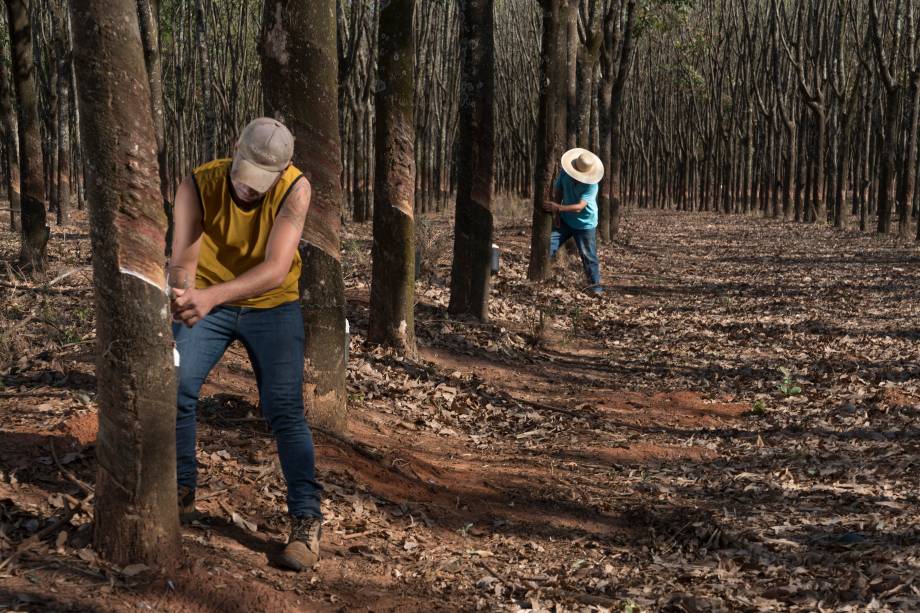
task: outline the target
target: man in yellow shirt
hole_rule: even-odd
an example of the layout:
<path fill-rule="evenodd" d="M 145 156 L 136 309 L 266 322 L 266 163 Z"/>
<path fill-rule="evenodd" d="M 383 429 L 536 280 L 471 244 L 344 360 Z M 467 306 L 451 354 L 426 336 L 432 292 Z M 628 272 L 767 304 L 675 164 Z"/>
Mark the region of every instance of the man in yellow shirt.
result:
<path fill-rule="evenodd" d="M 247 350 L 258 382 L 261 408 L 275 438 L 288 490 L 288 511 L 292 518 L 291 535 L 280 560 L 297 571 L 314 566 L 319 558 L 321 487 L 315 479 L 315 459 L 311 433 L 305 419 L 302 390 L 304 363 L 304 328 L 298 299 L 301 262 L 298 247 L 311 196 L 310 183 L 292 163 L 294 137 L 282 123 L 270 118 L 257 118 L 243 129 L 232 157 L 202 164 L 180 186 L 176 195 L 174 216 L 175 224 L 169 275 L 172 294 L 173 332 L 179 357 L 177 415 L 177 470 L 180 513 L 193 512 L 196 484 L 196 411 L 200 387 L 232 341 L 239 340 Z M 182 277 L 194 279 L 194 283 L 181 282 Z"/>

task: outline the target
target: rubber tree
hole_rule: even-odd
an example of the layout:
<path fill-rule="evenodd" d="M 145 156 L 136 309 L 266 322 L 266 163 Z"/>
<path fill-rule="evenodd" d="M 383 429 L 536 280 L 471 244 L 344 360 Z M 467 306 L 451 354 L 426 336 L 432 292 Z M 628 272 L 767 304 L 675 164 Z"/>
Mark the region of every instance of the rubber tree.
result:
<path fill-rule="evenodd" d="M 601 75 L 599 103 L 600 127 L 600 152 L 607 174 L 599 197 L 599 238 L 603 241 L 608 241 L 618 233 L 622 198 L 620 191 L 621 145 L 620 136 L 614 133 L 619 123 L 625 87 L 633 54 L 636 0 L 627 0 L 622 25 L 620 25 L 620 6 L 612 3 L 603 21 L 603 41 L 601 57 Z"/>
<path fill-rule="evenodd" d="M 569 124 L 574 123 L 577 136 L 575 145 L 591 149 L 593 145 L 591 135 L 598 113 L 596 108 L 592 113 L 592 106 L 598 102 L 598 98 L 595 94 L 600 58 L 604 37 L 602 31 L 603 12 L 605 2 L 601 0 L 588 0 L 579 4 L 579 16 L 577 22 L 582 26 L 576 29 L 576 98 L 574 117 L 569 117 Z"/>
<path fill-rule="evenodd" d="M 16 94 L 19 129 L 19 147 L 21 194 L 21 235 L 22 239 L 19 260 L 20 267 L 28 271 L 43 272 L 46 264 L 46 250 L 50 232 L 47 223 L 45 204 L 46 196 L 41 135 L 35 74 L 30 14 L 30 0 L 6 0 L 11 43 L 14 88 Z"/>
<path fill-rule="evenodd" d="M 414 357 L 416 350 L 414 322 L 415 284 L 415 225 L 414 218 L 416 167 L 414 147 L 415 137 L 414 95 L 415 55 L 413 32 L 414 0 L 391 0 L 380 8 L 379 29 L 378 90 L 376 96 L 376 151 L 373 217 L 372 275 L 368 340 L 397 348 L 402 353 Z"/>
<path fill-rule="evenodd" d="M 55 54 L 57 61 L 58 107 L 57 168 L 52 170 L 57 188 L 57 224 L 62 225 L 68 224 L 71 195 L 70 172 L 71 149 L 70 126 L 71 93 L 70 84 L 71 64 L 72 60 L 71 37 L 66 7 L 66 0 L 61 0 L 60 4 L 56 6 L 53 14 Z"/>
<path fill-rule="evenodd" d="M 461 58 L 460 123 L 463 128 L 459 133 L 458 174 L 464 179 L 458 183 L 449 310 L 452 314 L 469 314 L 481 320 L 488 320 L 488 303 L 491 275 L 491 250 L 493 231 L 492 201 L 494 186 L 494 154 L 495 132 L 493 105 L 495 90 L 494 57 L 494 0 L 465 0 L 461 5 Z"/>
<path fill-rule="evenodd" d="M 892 204 L 891 187 L 895 179 L 896 152 L 897 152 L 895 132 L 903 86 L 895 76 L 894 60 L 887 55 L 876 1 L 872 0 L 870 4 L 871 10 L 871 35 L 878 74 L 884 89 L 884 123 L 882 137 L 884 147 L 880 156 L 880 169 L 878 183 L 877 232 L 881 234 L 888 233 L 890 229 Z M 898 49 L 901 31 L 895 27 L 892 48 Z M 901 3 L 897 2 L 893 22 L 898 22 Z"/>
<path fill-rule="evenodd" d="M 535 173 L 530 257 L 528 268 L 528 279 L 532 281 L 544 281 L 550 272 L 549 248 L 552 220 L 552 215 L 543 210 L 543 202 L 552 198 L 552 184 L 562 149 L 565 143 L 566 127 L 567 84 L 566 79 L 566 30 L 564 20 L 565 0 L 542 0 L 543 16 L 543 37 L 541 57 L 541 92 L 537 131 L 537 159 Z"/>
<path fill-rule="evenodd" d="M 166 222 L 160 199 L 156 143 L 149 105 L 136 103 L 150 98 L 134 0 L 74 0 L 71 4 L 79 104 L 84 111 L 80 129 L 85 152 L 96 307 L 99 426 L 96 447 L 98 468 L 95 492 L 94 541 L 97 552 L 116 564 L 140 563 L 168 568 L 180 551 L 176 493 L 175 424 L 176 388 L 168 306 L 163 268 Z"/>
<path fill-rule="evenodd" d="M 204 160 L 209 160 L 216 155 L 217 147 L 215 140 L 215 133 L 217 120 L 216 113 L 216 103 L 213 84 L 213 70 L 211 66 L 211 53 L 203 3 L 202 0 L 195 0 L 195 44 L 197 51 L 196 64 L 200 73 L 201 83 L 201 95 L 204 103 L 203 148 L 202 153 Z"/>
<path fill-rule="evenodd" d="M 6 154 L 4 159 L 5 165 L 6 189 L 9 201 L 10 215 L 10 229 L 15 232 L 20 232 L 21 207 L 20 202 L 20 180 L 18 146 L 18 124 L 11 91 L 11 75 L 9 59 L 4 51 L 0 57 L 0 120 L 3 132 L 3 146 Z"/>
<path fill-rule="evenodd" d="M 136 0 L 143 45 L 145 61 L 151 94 L 150 106 L 153 119 L 157 146 L 160 182 L 160 188 L 164 209 L 171 226 L 172 210 L 171 202 L 172 196 L 168 169 L 169 165 L 166 144 L 165 117 L 165 109 L 163 93 L 163 81 L 162 62 L 159 43 L 159 0 Z M 167 236 L 167 250 L 171 244 L 171 236 Z"/>
<path fill-rule="evenodd" d="M 345 373 L 346 363 L 345 302 L 339 233 L 343 200 L 341 181 L 341 144 L 339 126 L 335 0 L 317 0 L 309 2 L 282 0 L 265 3 L 261 39 L 262 82 L 266 114 L 273 116 L 287 125 L 295 137 L 294 164 L 304 172 L 312 185 L 312 197 L 301 243 L 303 265 L 300 286 L 306 341 L 305 347 L 306 381 L 305 397 L 313 424 L 335 431 L 345 431 L 347 415 Z"/>
<path fill-rule="evenodd" d="M 581 93 L 585 98 L 590 96 L 578 91 L 577 64 L 578 52 L 580 44 L 578 32 L 578 10 L 581 0 L 569 0 L 564 8 L 565 30 L 565 88 L 566 112 L 565 145 L 567 150 L 578 146 L 578 98 Z"/>

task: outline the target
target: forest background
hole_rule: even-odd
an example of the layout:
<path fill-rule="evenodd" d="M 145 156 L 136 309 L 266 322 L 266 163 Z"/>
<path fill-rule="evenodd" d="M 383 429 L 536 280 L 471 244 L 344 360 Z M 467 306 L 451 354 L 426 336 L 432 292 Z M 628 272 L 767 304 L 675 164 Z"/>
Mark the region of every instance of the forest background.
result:
<path fill-rule="evenodd" d="M 912 1 L 575 0 L 262 2 L 247 0 L 80 2 L 8 0 L 0 72 L 0 157 L 9 202 L 4 256 L 7 263 L 3 383 L 8 415 L 4 558 L 14 604 L 38 598 L 25 584 L 50 581 L 76 602 L 76 578 L 110 584 L 102 605 L 152 598 L 147 569 L 125 563 L 138 552 L 96 534 L 96 549 L 87 548 L 88 502 L 119 497 L 88 485 L 99 458 L 130 470 L 151 470 L 113 442 L 132 439 L 130 421 L 107 440 L 79 429 L 118 409 L 118 393 L 136 393 L 138 368 L 108 342 L 158 328 L 119 329 L 131 291 L 90 305 L 87 292 L 88 235 L 116 237 L 103 210 L 136 220 L 138 210 L 113 204 L 136 183 L 99 184 L 100 159 L 128 141 L 109 138 L 150 108 L 147 163 L 132 168 L 144 177 L 144 214 L 170 209 L 177 184 L 198 162 L 230 154 L 237 131 L 254 115 L 282 113 L 294 128 L 317 195 L 307 230 L 307 284 L 335 280 L 306 315 L 315 399 L 332 395 L 330 406 L 310 406 L 327 471 L 330 548 L 337 553 L 308 588 L 262 564 L 283 529 L 276 519 L 280 482 L 260 448 L 268 441 L 239 354 L 229 355 L 204 406 L 203 449 L 216 474 L 206 493 L 210 520 L 181 537 L 206 562 L 183 575 L 183 585 L 226 572 L 260 577 L 252 594 L 282 608 L 296 599 L 402 608 L 455 600 L 464 606 L 691 610 L 710 607 L 908 607 L 916 600 L 916 372 L 914 284 L 920 91 L 920 22 Z M 580 144 L 599 153 L 608 171 L 599 198 L 602 256 L 613 298 L 588 304 L 577 298 L 577 271 L 547 258 L 548 216 L 540 210 L 563 149 Z M 116 8 L 139 19 L 123 40 L 142 45 L 144 96 L 107 96 L 123 73 L 100 71 L 93 52 L 106 61 L 102 24 Z M 93 279 L 99 296 L 120 284 L 100 256 Z M 493 239 L 502 248 L 502 274 L 481 274 Z M 157 313 L 164 296 L 144 292 L 137 313 Z M 95 341 L 106 366 L 96 380 L 87 346 Z M 149 247 L 141 260 L 158 269 L 162 253 Z M 295 63 L 281 62 L 286 43 L 298 50 Z M 412 200 L 410 223 L 393 212 Z M 374 586 L 362 600 L 358 575 Z M 181 588 L 168 606 L 186 606 Z M 348 345 L 344 316 L 355 325 Z M 155 567 L 157 553 L 137 557 Z"/>

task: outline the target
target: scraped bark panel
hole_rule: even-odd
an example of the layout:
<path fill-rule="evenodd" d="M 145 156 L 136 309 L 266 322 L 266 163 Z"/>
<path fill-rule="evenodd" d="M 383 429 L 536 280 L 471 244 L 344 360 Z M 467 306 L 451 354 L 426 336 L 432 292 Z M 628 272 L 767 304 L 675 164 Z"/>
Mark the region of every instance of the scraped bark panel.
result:
<path fill-rule="evenodd" d="M 166 223 L 160 192 L 156 142 L 149 104 L 149 91 L 134 0 L 74 0 L 71 5 L 79 101 L 82 108 L 81 135 L 85 150 L 97 316 L 97 372 L 99 411 L 98 457 L 94 538 L 97 551 L 116 564 L 141 563 L 166 567 L 176 558 L 179 542 L 176 490 L 175 438 L 175 405 L 176 393 L 169 311 L 164 289 L 164 258 Z"/>
<path fill-rule="evenodd" d="M 459 175 L 461 179 L 458 184 L 449 311 L 455 314 L 469 314 L 481 320 L 488 320 L 488 304 L 491 276 L 491 250 L 493 231 L 492 202 L 495 170 L 494 157 L 495 128 L 493 116 L 494 80 L 494 13 L 493 0 L 467 0 L 462 4 L 461 23 L 461 85 L 460 118 Z"/>
<path fill-rule="evenodd" d="M 414 318 L 415 288 L 415 237 L 414 208 L 416 183 L 414 97 L 415 49 L 413 37 L 405 34 L 412 31 L 415 0 L 393 0 L 383 7 L 380 16 L 378 72 L 379 88 L 376 98 L 376 158 L 373 214 L 373 263 L 368 340 L 394 347 L 404 354 L 414 356 L 416 349 Z"/>

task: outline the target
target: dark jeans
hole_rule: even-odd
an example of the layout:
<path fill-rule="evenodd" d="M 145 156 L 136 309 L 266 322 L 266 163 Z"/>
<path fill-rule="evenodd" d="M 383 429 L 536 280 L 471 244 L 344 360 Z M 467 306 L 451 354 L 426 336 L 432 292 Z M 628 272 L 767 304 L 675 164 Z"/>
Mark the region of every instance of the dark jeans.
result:
<path fill-rule="evenodd" d="M 564 221 L 560 221 L 560 227 L 553 227 L 550 244 L 550 258 L 554 257 L 559 249 L 568 239 L 573 238 L 577 247 L 588 283 L 593 287 L 600 288 L 600 272 L 596 244 L 596 228 L 581 230 L 571 228 Z"/>
<path fill-rule="evenodd" d="M 248 353 L 258 384 L 262 412 L 275 437 L 282 469 L 288 486 L 287 500 L 289 513 L 294 516 L 320 516 L 320 493 L 322 489 L 315 479 L 315 462 L 312 436 L 304 415 L 303 393 L 304 345 L 304 329 L 299 302 L 292 302 L 269 309 L 258 309 L 228 306 L 217 307 L 191 328 L 173 323 L 173 333 L 179 353 L 177 416 L 176 431 L 178 485 L 195 488 L 197 474 L 196 451 L 196 412 L 200 388 L 209 373 L 234 340 L 241 341 Z"/>

